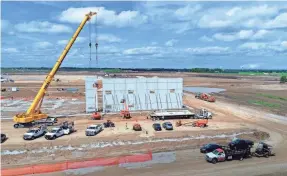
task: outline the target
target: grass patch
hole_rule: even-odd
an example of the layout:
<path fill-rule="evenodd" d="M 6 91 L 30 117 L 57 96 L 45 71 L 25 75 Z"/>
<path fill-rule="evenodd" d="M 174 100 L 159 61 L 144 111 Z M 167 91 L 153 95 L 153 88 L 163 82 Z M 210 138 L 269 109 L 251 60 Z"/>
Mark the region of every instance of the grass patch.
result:
<path fill-rule="evenodd" d="M 259 71 L 257 72 L 252 71 L 254 72 L 250 71 L 252 72 L 238 72 L 239 75 L 252 76 L 260 76 L 264 75 L 275 76 L 287 76 L 287 72 L 273 72 L 271 73 Z"/>
<path fill-rule="evenodd" d="M 260 93 L 258 93 L 255 95 L 265 97 L 273 99 L 287 101 L 287 98 L 285 98 L 277 96 L 266 94 Z"/>
<path fill-rule="evenodd" d="M 103 71 L 107 73 L 119 73 L 123 71 L 120 69 L 104 69 Z"/>
<path fill-rule="evenodd" d="M 281 106 L 279 104 L 266 102 L 261 100 L 249 100 L 248 102 L 251 104 L 259 105 L 272 108 L 280 108 Z"/>

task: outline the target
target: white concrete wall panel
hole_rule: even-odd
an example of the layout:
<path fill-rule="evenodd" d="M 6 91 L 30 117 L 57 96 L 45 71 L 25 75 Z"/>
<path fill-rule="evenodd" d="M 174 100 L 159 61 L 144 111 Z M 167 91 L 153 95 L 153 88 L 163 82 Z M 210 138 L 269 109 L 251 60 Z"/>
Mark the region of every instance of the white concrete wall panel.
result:
<path fill-rule="evenodd" d="M 97 88 L 95 87 L 94 86 L 95 83 L 97 83 L 97 78 L 95 77 L 86 77 L 85 82 L 85 90 L 86 106 L 86 111 L 87 113 L 94 112 L 98 110 L 98 101 Z"/>
<path fill-rule="evenodd" d="M 117 78 L 113 79 L 107 78 L 109 79 L 103 79 L 103 105 L 104 111 L 117 112 L 125 108 L 121 101 L 122 99 L 126 99 L 126 103 L 131 111 L 142 110 L 147 110 L 170 109 L 177 109 L 182 107 L 182 99 L 183 93 L 182 86 L 183 82 L 182 78 L 126 78 L 128 79 L 121 78 Z"/>

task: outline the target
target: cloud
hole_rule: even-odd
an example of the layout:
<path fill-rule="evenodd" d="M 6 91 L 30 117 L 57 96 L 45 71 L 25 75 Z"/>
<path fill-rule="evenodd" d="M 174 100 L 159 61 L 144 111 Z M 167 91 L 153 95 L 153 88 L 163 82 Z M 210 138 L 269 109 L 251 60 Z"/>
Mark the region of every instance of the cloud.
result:
<path fill-rule="evenodd" d="M 74 42 L 77 43 L 83 43 L 88 40 L 87 39 L 86 37 L 85 37 L 77 37 L 76 41 Z M 59 45 L 65 45 L 70 41 L 68 40 L 58 40 L 57 43 Z"/>
<path fill-rule="evenodd" d="M 53 46 L 53 44 L 49 42 L 45 41 L 43 42 L 35 42 L 34 45 L 35 48 L 43 49 L 48 48 L 52 46 Z"/>
<path fill-rule="evenodd" d="M 66 45 L 68 42 L 68 40 L 60 40 L 56 42 L 58 43 L 56 44 L 61 45 Z"/>
<path fill-rule="evenodd" d="M 253 69 L 261 67 L 260 66 L 260 64 L 243 64 L 245 65 L 241 65 L 240 68 L 243 69 Z"/>
<path fill-rule="evenodd" d="M 199 41 L 200 40 L 201 41 L 208 42 L 212 42 L 213 40 L 213 39 L 204 35 L 205 36 L 200 37 Z"/>
<path fill-rule="evenodd" d="M 206 11 L 206 12 L 199 20 L 197 25 L 201 28 L 213 28 L 236 27 L 247 27 L 252 28 L 250 27 L 261 28 L 273 28 L 282 27 L 286 26 L 286 17 L 287 13 L 279 14 L 281 9 L 287 8 L 285 7 L 265 5 L 264 5 L 255 6 L 235 7 L 229 8 L 225 7 L 219 8 L 212 8 Z M 272 20 L 271 17 L 279 15 Z"/>
<path fill-rule="evenodd" d="M 230 41 L 241 40 L 255 40 L 264 38 L 270 31 L 264 30 L 260 30 L 256 32 L 255 32 L 252 30 L 241 30 L 241 31 L 234 33 L 226 33 L 228 34 L 221 33 L 217 33 L 213 35 L 213 38 L 218 40 L 230 42 Z"/>
<path fill-rule="evenodd" d="M 199 47 L 189 48 L 185 49 L 186 52 L 191 54 L 194 55 L 220 55 L 229 53 L 230 51 L 229 47 L 221 47 L 217 46 L 213 46 L 211 47 Z"/>
<path fill-rule="evenodd" d="M 145 15 L 139 13 L 141 12 L 135 11 L 121 11 L 120 13 L 116 13 L 116 12 L 112 10 L 108 10 L 104 7 L 87 7 L 83 8 L 70 8 L 62 12 L 59 17 L 59 20 L 63 22 L 76 23 L 80 23 L 83 19 L 85 14 L 90 11 L 98 12 L 97 17 L 97 18 L 99 25 L 112 26 L 120 27 L 135 26 L 146 23 L 148 19 L 149 18 Z M 95 22 L 96 18 L 92 18 L 91 21 Z"/>
<path fill-rule="evenodd" d="M 193 14 L 202 9 L 201 5 L 198 4 L 194 6 L 192 6 L 189 4 L 184 7 L 180 8 L 178 8 L 174 13 L 174 14 L 178 19 L 183 20 L 189 20 L 193 19 Z"/>
<path fill-rule="evenodd" d="M 167 46 L 171 47 L 175 45 L 178 41 L 179 40 L 172 39 L 168 41 L 164 44 Z"/>
<path fill-rule="evenodd" d="M 19 52 L 17 48 L 2 48 L 2 53 L 18 53 Z"/>
<path fill-rule="evenodd" d="M 158 43 L 154 41 L 155 42 L 151 42 L 151 45 L 157 45 Z"/>
<path fill-rule="evenodd" d="M 120 38 L 112 34 L 101 34 L 98 36 L 98 40 L 101 41 L 111 43 L 116 43 L 124 41 Z M 92 37 L 94 38 L 93 36 L 96 36 L 93 34 Z"/>
<path fill-rule="evenodd" d="M 277 40 L 276 41 L 270 42 L 247 42 L 238 46 L 239 49 L 242 50 L 261 50 L 263 54 L 264 53 L 272 51 L 275 52 L 282 52 L 287 51 L 287 46 L 286 48 L 287 41 L 283 41 Z"/>
<path fill-rule="evenodd" d="M 123 53 L 125 55 L 151 55 L 156 54 L 162 51 L 160 50 L 163 48 L 159 47 L 155 47 L 147 46 L 149 47 L 133 48 L 124 50 Z"/>
<path fill-rule="evenodd" d="M 65 25 L 61 24 L 51 23 L 47 21 L 30 21 L 32 22 L 28 22 L 20 23 L 15 25 L 16 30 L 18 30 L 19 32 L 36 33 L 34 32 L 45 33 L 67 33 L 72 32 L 72 29 L 69 27 Z"/>

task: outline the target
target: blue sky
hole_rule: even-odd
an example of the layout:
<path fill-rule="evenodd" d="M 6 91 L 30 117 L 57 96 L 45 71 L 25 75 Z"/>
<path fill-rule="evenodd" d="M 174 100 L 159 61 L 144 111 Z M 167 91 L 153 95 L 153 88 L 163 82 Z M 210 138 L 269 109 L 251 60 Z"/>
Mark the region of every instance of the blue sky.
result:
<path fill-rule="evenodd" d="M 149 2 L 65 2 L 40 2 L 2 2 L 1 35 L 1 67 L 52 67 L 68 41 L 87 12 L 98 11 L 97 24 L 94 18 L 91 23 L 86 25 L 61 66 L 78 67 L 89 67 L 90 56 L 89 52 L 89 24 L 91 27 L 91 39 L 94 46 L 96 39 L 95 30 L 97 25 L 99 46 L 98 51 L 98 65 L 96 62 L 95 47 L 92 48 L 92 56 L 91 67 L 142 68 L 191 68 L 198 67 L 221 68 L 283 69 L 287 69 L 287 2 Z"/>

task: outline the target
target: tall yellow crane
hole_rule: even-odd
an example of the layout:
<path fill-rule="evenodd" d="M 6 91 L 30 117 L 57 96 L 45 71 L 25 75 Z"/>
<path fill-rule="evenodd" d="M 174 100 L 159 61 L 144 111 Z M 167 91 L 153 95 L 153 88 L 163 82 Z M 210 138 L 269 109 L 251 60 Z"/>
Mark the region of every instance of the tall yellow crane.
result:
<path fill-rule="evenodd" d="M 61 65 L 67 54 L 80 33 L 86 22 L 90 20 L 92 16 L 96 15 L 98 13 L 94 12 L 89 12 L 88 15 L 87 13 L 77 29 L 72 37 L 64 49 L 62 53 L 59 57 L 53 68 L 47 76 L 32 103 L 28 110 L 24 113 L 15 115 L 13 119 L 16 124 L 13 126 L 16 128 L 30 124 L 35 121 L 47 118 L 49 116 L 46 114 L 41 112 L 40 110 L 45 94 L 50 84 Z"/>

